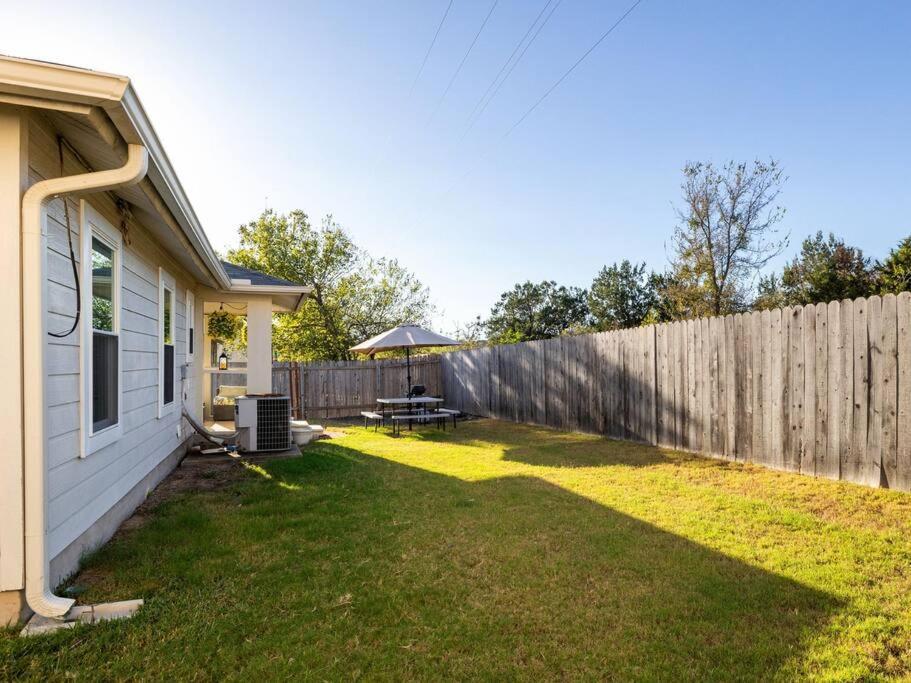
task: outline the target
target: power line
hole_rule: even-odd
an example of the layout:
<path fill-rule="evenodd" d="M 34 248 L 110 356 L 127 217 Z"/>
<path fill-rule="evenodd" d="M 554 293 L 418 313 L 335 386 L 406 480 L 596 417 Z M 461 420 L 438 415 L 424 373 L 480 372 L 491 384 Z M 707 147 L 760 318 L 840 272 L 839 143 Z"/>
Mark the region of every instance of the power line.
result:
<path fill-rule="evenodd" d="M 500 139 L 504 140 L 553 92 L 626 18 L 643 0 L 637 0 L 630 8 L 578 59 L 506 132 Z M 442 196 L 447 197 L 459 183 L 463 181 L 471 174 L 478 164 L 484 161 L 492 150 L 488 147 L 481 156 L 462 176 L 454 181 Z"/>
<path fill-rule="evenodd" d="M 543 7 L 532 23 L 528 28 L 507 59 L 478 101 L 469 116 L 469 123 L 471 123 L 475 114 L 498 81 L 500 77 L 509 65 L 516 54 L 528 36 L 537 24 L 541 17 L 554 0 L 547 0 Z"/>
<path fill-rule="evenodd" d="M 643 0 L 637 0 L 629 8 L 581 57 L 548 89 L 506 132 L 503 136 L 504 140 L 555 90 L 604 40 L 626 19 L 626 18 Z"/>
<path fill-rule="evenodd" d="M 434 118 L 448 93 L 458 76 L 477 41 L 484 29 L 489 19 L 497 5 L 499 0 L 494 0 L 489 11 L 465 54 L 459 64 L 431 115 L 430 120 Z"/>
<path fill-rule="evenodd" d="M 447 17 L 453 4 L 454 0 L 450 0 L 442 18 L 438 26 L 431 42 L 424 56 L 423 60 L 409 91 L 408 98 L 410 98 L 418 81 L 424 69 Z"/>
<path fill-rule="evenodd" d="M 450 0 L 448 5 L 440 22 L 437 27 L 432 40 L 425 54 L 420 67 L 411 86 L 405 102 L 410 102 L 412 95 L 436 42 L 453 4 L 454 0 Z M 380 147 L 381 161 L 374 163 L 374 173 L 379 166 L 384 166 L 389 155 L 388 147 L 392 136 L 391 131 L 387 130 L 385 138 L 381 148 Z"/>
<path fill-rule="evenodd" d="M 495 98 L 503 86 L 550 19 L 563 0 L 558 0 L 544 20 L 538 27 L 534 34 L 522 50 L 522 51 L 512 64 L 487 101 L 483 105 L 473 120 L 470 121 L 462 138 L 467 134 L 484 113 L 486 109 Z M 547 6 L 542 11 L 546 10 Z"/>

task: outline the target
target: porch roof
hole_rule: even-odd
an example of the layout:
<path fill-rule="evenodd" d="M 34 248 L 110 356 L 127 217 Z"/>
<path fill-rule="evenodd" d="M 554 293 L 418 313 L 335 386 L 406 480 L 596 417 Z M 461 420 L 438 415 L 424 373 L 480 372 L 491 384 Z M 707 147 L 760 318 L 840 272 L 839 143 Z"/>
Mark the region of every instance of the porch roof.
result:
<path fill-rule="evenodd" d="M 248 284 L 270 286 L 298 286 L 298 284 L 293 282 L 238 265 L 222 260 L 222 264 L 232 281 L 249 281 Z"/>
<path fill-rule="evenodd" d="M 312 287 L 302 285 L 225 261 L 221 261 L 222 266 L 231 279 L 231 286 L 221 292 L 238 296 L 242 299 L 244 295 L 258 294 L 271 296 L 274 312 L 290 312 L 297 311 L 312 291 Z"/>

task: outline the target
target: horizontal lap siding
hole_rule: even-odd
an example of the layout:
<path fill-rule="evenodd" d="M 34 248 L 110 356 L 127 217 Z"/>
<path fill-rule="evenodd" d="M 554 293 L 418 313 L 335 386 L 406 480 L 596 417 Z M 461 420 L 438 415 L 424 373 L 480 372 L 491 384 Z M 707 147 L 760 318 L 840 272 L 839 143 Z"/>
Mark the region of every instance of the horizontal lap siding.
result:
<path fill-rule="evenodd" d="M 122 351 L 121 380 L 122 436 L 119 441 L 80 459 L 81 434 L 80 411 L 80 328 L 64 339 L 48 338 L 47 349 L 48 524 L 50 557 L 55 556 L 81 535 L 182 443 L 177 431 L 181 420 L 179 382 L 175 388 L 176 408 L 162 419 L 157 418 L 159 373 L 158 269 L 161 265 L 176 278 L 175 307 L 175 365 L 179 368 L 185 361 L 186 322 L 185 318 L 186 276 L 148 239 L 146 231 L 134 222 L 130 229 L 131 245 L 125 239 L 122 251 L 121 316 L 120 344 Z M 48 330 L 65 332 L 74 321 L 76 299 L 62 200 L 51 201 L 48 206 Z M 30 131 L 30 182 L 59 175 L 55 140 L 40 118 L 34 116 Z M 116 211 L 107 193 L 99 193 L 87 199 L 116 227 Z M 69 216 L 76 259 L 80 255 L 79 202 L 69 200 Z M 72 175 L 85 170 L 69 160 L 64 171 Z"/>

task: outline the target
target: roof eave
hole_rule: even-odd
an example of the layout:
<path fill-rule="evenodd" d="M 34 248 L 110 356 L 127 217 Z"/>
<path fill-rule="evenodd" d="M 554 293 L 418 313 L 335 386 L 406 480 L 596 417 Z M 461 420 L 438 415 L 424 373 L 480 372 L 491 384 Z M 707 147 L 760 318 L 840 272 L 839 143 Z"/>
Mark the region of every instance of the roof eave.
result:
<path fill-rule="evenodd" d="M 50 101 L 100 107 L 104 110 L 125 142 L 144 145 L 149 153 L 148 177 L 173 215 L 184 234 L 205 264 L 213 279 L 212 284 L 219 288 L 230 289 L 231 281 L 204 232 L 197 216 L 140 101 L 127 77 L 52 63 L 4 56 L 0 60 L 0 88 L 3 92 Z"/>
<path fill-rule="evenodd" d="M 296 302 L 290 307 L 295 312 L 299 311 L 305 300 L 309 297 L 313 290 L 311 286 L 287 286 L 265 285 L 246 285 L 232 284 L 227 290 L 233 293 L 250 294 L 258 294 L 276 296 L 286 296 L 290 298 L 296 297 Z"/>
<path fill-rule="evenodd" d="M 126 141 L 142 144 L 148 149 L 150 160 L 148 176 L 181 226 L 185 235 L 204 261 L 220 287 L 231 288 L 231 281 L 215 251 L 209 242 L 198 218 L 143 107 L 132 86 L 128 85 L 119 102 L 104 106 L 108 115 Z"/>
<path fill-rule="evenodd" d="M 4 56 L 0 61 L 0 81 L 5 91 L 38 98 L 97 106 L 105 106 L 109 103 L 119 101 L 129 86 L 129 79 L 123 76 L 87 70 L 59 64 Z"/>

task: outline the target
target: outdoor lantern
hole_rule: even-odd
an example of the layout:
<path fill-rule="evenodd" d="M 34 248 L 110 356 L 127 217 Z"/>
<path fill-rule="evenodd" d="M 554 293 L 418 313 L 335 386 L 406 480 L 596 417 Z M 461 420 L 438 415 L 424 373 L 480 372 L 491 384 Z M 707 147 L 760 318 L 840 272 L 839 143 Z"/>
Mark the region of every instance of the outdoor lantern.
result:
<path fill-rule="evenodd" d="M 224 350 L 218 357 L 218 370 L 228 370 L 228 358 Z"/>

